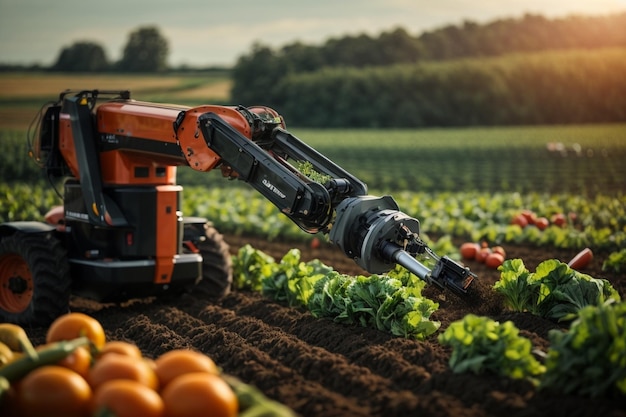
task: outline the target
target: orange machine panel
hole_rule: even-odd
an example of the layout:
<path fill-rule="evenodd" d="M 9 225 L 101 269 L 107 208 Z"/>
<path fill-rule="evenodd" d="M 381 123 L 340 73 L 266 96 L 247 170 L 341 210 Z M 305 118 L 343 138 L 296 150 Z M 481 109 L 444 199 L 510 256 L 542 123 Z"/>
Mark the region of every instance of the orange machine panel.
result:
<path fill-rule="evenodd" d="M 183 190 L 181 186 L 165 186 L 157 186 L 157 196 L 156 219 L 158 230 L 156 245 L 155 273 L 154 282 L 158 284 L 170 283 L 174 267 L 175 258 L 177 251 L 179 216 L 178 205 L 179 193 Z"/>
<path fill-rule="evenodd" d="M 235 107 L 225 106 L 211 106 L 210 105 L 192 108 L 186 111 L 185 117 L 179 127 L 177 136 L 185 158 L 186 158 L 189 166 L 198 171 L 208 171 L 214 168 L 220 161 L 219 156 L 207 146 L 200 129 L 198 118 L 203 114 L 211 112 L 216 114 L 222 118 L 229 124 L 247 138 L 251 138 L 251 129 L 249 123 L 242 114 L 237 111 Z"/>

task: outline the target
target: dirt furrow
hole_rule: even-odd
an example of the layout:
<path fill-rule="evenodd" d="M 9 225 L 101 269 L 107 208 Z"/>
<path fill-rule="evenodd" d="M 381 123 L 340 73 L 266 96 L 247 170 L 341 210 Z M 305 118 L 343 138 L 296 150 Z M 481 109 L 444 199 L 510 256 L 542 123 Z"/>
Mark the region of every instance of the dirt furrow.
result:
<path fill-rule="evenodd" d="M 313 380 L 309 380 L 286 364 L 274 358 L 255 343 L 229 328 L 232 323 L 227 320 L 216 320 L 216 323 L 208 323 L 200 318 L 192 316 L 181 309 L 158 302 L 148 305 L 144 305 L 140 307 L 150 318 L 143 314 L 138 314 L 116 330 L 112 336 L 119 340 L 132 339 L 143 351 L 156 352 L 165 351 L 177 348 L 194 348 L 211 356 L 224 371 L 260 388 L 270 397 L 290 405 L 297 404 L 303 408 L 302 412 L 309 414 L 321 404 L 325 404 L 340 415 L 368 415 L 367 410 L 358 404 L 358 399 L 350 398 Z M 219 307 L 214 307 L 215 316 L 226 317 L 229 313 L 219 314 Z M 288 388 L 294 384 L 300 388 L 296 391 Z"/>

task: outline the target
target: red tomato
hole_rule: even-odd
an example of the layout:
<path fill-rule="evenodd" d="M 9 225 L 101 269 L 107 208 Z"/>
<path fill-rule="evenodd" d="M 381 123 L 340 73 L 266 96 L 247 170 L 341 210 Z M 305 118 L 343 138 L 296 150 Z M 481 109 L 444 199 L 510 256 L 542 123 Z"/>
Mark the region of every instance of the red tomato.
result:
<path fill-rule="evenodd" d="M 549 225 L 549 221 L 547 218 L 543 217 L 538 217 L 535 221 L 535 226 L 541 230 L 545 230 Z"/>
<path fill-rule="evenodd" d="M 573 258 L 569 261 L 568 266 L 573 269 L 582 269 L 586 267 L 590 263 L 593 258 L 593 254 L 590 248 L 586 248 L 581 251 Z"/>
<path fill-rule="evenodd" d="M 505 259 L 506 257 L 506 253 L 505 249 L 501 246 L 495 246 L 492 248 L 492 252 L 496 253 L 500 253 Z"/>
<path fill-rule="evenodd" d="M 560 227 L 564 227 L 566 225 L 567 221 L 566 216 L 562 213 L 557 213 L 553 215 L 552 215 L 550 220 L 552 221 L 550 222 Z"/>
<path fill-rule="evenodd" d="M 465 259 L 475 259 L 476 255 L 480 248 L 480 247 L 477 243 L 471 242 L 467 242 L 462 244 L 460 248 L 460 252 L 461 256 Z"/>
<path fill-rule="evenodd" d="M 517 214 L 519 215 L 514 216 L 511 222 L 511 224 L 515 224 L 521 227 L 521 228 L 525 228 L 529 224 L 528 221 L 524 215 L 521 214 Z"/>
<path fill-rule="evenodd" d="M 478 251 L 476 255 L 475 260 L 479 262 L 484 263 L 487 257 L 492 253 L 491 249 L 487 247 L 488 248 L 482 248 Z"/>
<path fill-rule="evenodd" d="M 533 211 L 529 210 L 522 210 L 521 215 L 524 216 L 527 221 L 528 224 L 534 224 L 536 220 L 537 216 L 536 215 Z"/>
<path fill-rule="evenodd" d="M 492 252 L 486 257 L 485 262 L 486 266 L 493 269 L 497 269 L 503 263 L 505 258 L 504 257 L 501 253 L 496 252 Z"/>

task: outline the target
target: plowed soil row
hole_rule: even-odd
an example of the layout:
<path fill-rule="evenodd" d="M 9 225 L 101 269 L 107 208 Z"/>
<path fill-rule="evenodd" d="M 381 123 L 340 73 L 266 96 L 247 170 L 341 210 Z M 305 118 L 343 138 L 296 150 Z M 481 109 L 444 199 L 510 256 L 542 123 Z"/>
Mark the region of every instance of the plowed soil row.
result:
<path fill-rule="evenodd" d="M 211 356 L 224 371 L 260 388 L 266 395 L 285 404 L 304 416 L 626 416 L 626 411 L 618 401 L 581 398 L 537 391 L 527 382 L 511 380 L 490 375 L 456 375 L 447 368 L 450 351 L 438 344 L 435 336 L 423 341 L 408 340 L 367 328 L 341 325 L 326 319 L 316 319 L 307 312 L 271 301 L 256 293 L 236 291 L 217 301 L 191 293 L 175 299 L 136 300 L 120 305 L 104 305 L 81 299 L 73 300 L 73 310 L 87 312 L 102 322 L 110 339 L 133 341 L 149 357 L 155 357 L 171 349 L 194 348 Z M 547 349 L 547 332 L 559 325 L 529 315 L 507 312 L 490 288 L 498 274 L 477 264 L 469 266 L 480 275 L 472 298 L 466 301 L 432 288 L 426 289 L 427 295 L 441 303 L 435 319 L 442 321 L 442 327 L 470 312 L 489 315 L 499 321 L 512 320 L 538 349 Z M 266 242 L 228 235 L 232 253 L 247 242 L 279 259 L 290 247 L 300 247 L 303 260 L 317 258 L 341 272 L 356 274 L 362 271 L 333 248 L 325 247 L 313 250 L 304 244 Z M 510 249 L 510 256 L 523 258 L 530 269 L 547 257 L 571 258 L 574 254 L 519 247 Z M 28 329 L 35 342 L 42 341 L 46 329 Z M 623 279 L 611 275 L 610 279 L 623 294 Z M 589 272 L 598 276 L 600 260 L 595 260 Z"/>

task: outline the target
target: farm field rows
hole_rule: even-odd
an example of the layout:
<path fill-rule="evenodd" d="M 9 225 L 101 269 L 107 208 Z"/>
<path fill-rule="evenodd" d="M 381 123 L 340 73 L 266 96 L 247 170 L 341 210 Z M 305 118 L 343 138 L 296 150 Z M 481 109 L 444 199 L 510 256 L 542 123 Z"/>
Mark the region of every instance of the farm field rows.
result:
<path fill-rule="evenodd" d="M 29 125 L 37 112 L 44 103 L 57 100 L 61 92 L 68 89 L 75 90 L 91 89 L 110 90 L 130 90 L 133 98 L 138 100 L 167 102 L 169 101 L 181 104 L 194 105 L 226 101 L 230 92 L 231 82 L 228 76 L 219 73 L 211 74 L 186 74 L 161 76 L 157 75 L 101 74 L 79 74 L 71 75 L 65 74 L 13 73 L 0 74 L 0 129 L 24 129 Z"/>
<path fill-rule="evenodd" d="M 454 373 L 450 367 L 451 349 L 438 342 L 438 336 L 454 322 L 472 313 L 515 325 L 534 348 L 545 353 L 550 346 L 550 330 L 568 331 L 568 324 L 509 309 L 493 287 L 501 273 L 475 260 L 462 260 L 478 275 L 469 298 L 462 298 L 428 285 L 422 294 L 439 305 L 431 318 L 440 322 L 440 330 L 422 340 L 400 337 L 367 327 L 340 323 L 330 318 L 316 318 L 309 310 L 271 299 L 256 291 L 237 289 L 218 301 L 196 291 L 174 298 L 132 300 L 124 303 L 101 303 L 77 297 L 72 298 L 71 309 L 91 315 L 103 323 L 108 339 L 135 342 L 145 356 L 154 358 L 169 350 L 188 347 L 206 353 L 227 373 L 259 388 L 269 397 L 287 405 L 301 416 L 404 416 L 408 415 L 449 416 L 597 416 L 626 417 L 623 398 L 592 398 L 575 393 L 539 391 L 531 382 L 492 374 Z M 527 268 L 534 271 L 543 260 L 556 259 L 566 262 L 587 246 L 594 250 L 594 258 L 581 272 L 609 282 L 622 297 L 626 296 L 626 271 L 604 267 L 611 254 L 623 251 L 622 269 L 626 259 L 626 127 L 622 125 L 508 127 L 461 129 L 394 130 L 312 130 L 287 127 L 291 132 L 366 182 L 372 194 L 391 194 L 404 212 L 419 219 L 424 237 L 436 252 L 460 259 L 458 249 L 465 240 L 504 246 L 508 259 L 522 259 Z M 199 173 L 180 167 L 179 182 L 185 186 L 182 209 L 185 215 L 208 217 L 223 234 L 233 256 L 249 244 L 278 260 L 290 250 L 298 249 L 303 261 L 318 260 L 342 273 L 354 276 L 365 274 L 352 260 L 324 241 L 314 244 L 315 237 L 301 231 L 271 204 L 244 184 L 224 181 L 219 172 Z M 25 125 L 6 119 L 12 98 L 0 98 L 0 221 L 41 219 L 50 206 L 62 203 L 52 187 L 22 167 L 32 163 L 25 153 Z M 153 97 L 172 97 L 182 93 L 193 103 L 202 88 L 199 81 L 193 88 L 181 87 L 180 80 L 136 79 L 138 89 Z M 568 216 L 564 226 L 524 227 L 510 223 L 524 209 L 547 219 L 558 213 Z M 34 327 L 25 329 L 35 344 L 44 342 L 46 328 Z M 20 101 L 23 110 L 32 105 L 39 92 Z M 17 120 L 25 113 L 18 109 L 11 117 Z"/>
<path fill-rule="evenodd" d="M 89 314 L 101 321 L 109 339 L 132 341 L 149 357 L 155 357 L 171 349 L 188 348 L 199 350 L 213 358 L 224 371 L 258 387 L 269 397 L 289 406 L 302 416 L 386 416 L 426 415 L 435 417 L 472 416 L 604 416 L 623 417 L 626 412 L 617 400 L 536 391 L 530 383 L 489 374 L 453 374 L 448 365 L 450 351 L 431 337 L 423 341 L 408 339 L 365 327 L 336 323 L 329 319 L 314 318 L 308 311 L 270 300 L 257 292 L 236 291 L 220 300 L 213 300 L 199 294 L 190 294 L 174 300 L 137 300 L 120 305 L 95 303 L 78 297 L 72 301 L 72 310 Z M 499 274 L 476 262 L 470 262 L 469 266 L 480 276 L 477 298 L 466 302 L 433 287 L 427 287 L 423 294 L 439 303 L 439 308 L 432 318 L 440 321 L 442 329 L 469 313 L 488 316 L 502 322 L 511 320 L 538 350 L 548 347 L 547 333 L 553 329 L 565 329 L 563 325 L 525 313 L 513 313 L 503 308 L 502 301 L 490 287 Z M 234 255 L 241 246 L 251 244 L 278 259 L 294 247 L 302 251 L 302 260 L 320 259 L 343 273 L 361 274 L 355 264 L 337 251 L 324 245 L 312 250 L 308 244 L 295 242 L 272 242 L 250 236 L 225 235 Z M 527 246 L 506 246 L 511 256 L 523 258 L 530 269 L 547 257 L 570 258 L 576 251 L 537 250 Z M 34 342 L 43 341 L 46 328 L 32 328 L 27 331 Z M 610 275 L 611 282 L 626 288 L 624 276 Z M 595 260 L 586 271 L 595 275 L 601 270 L 599 261 Z"/>

